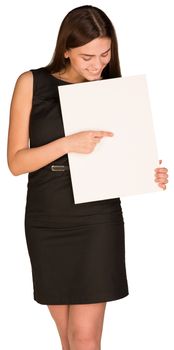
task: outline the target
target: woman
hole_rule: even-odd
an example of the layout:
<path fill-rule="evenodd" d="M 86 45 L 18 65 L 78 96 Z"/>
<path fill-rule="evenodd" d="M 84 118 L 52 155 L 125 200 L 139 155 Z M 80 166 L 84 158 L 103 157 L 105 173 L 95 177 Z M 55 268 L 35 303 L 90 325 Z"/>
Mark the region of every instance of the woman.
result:
<path fill-rule="evenodd" d="M 119 299 L 128 295 L 128 289 L 125 262 L 124 227 L 120 198 L 78 204 L 74 205 L 71 180 L 69 170 L 68 153 L 73 152 L 87 154 L 95 151 L 98 142 L 102 142 L 102 137 L 112 137 L 112 132 L 107 130 L 96 131 L 92 130 L 79 132 L 65 137 L 62 119 L 57 86 L 73 83 L 77 83 L 121 76 L 116 35 L 112 23 L 103 11 L 93 6 L 82 6 L 69 12 L 62 22 L 59 32 L 56 46 L 52 61 L 47 66 L 25 72 L 18 77 L 14 91 L 11 104 L 8 146 L 8 165 L 13 175 L 28 173 L 28 186 L 25 217 L 25 228 L 27 245 L 31 262 L 34 292 L 34 298 L 38 303 L 47 305 L 59 332 L 63 350 L 100 350 L 101 338 L 106 302 Z M 156 168 L 154 181 L 165 190 L 168 176 L 166 168 Z M 30 138 L 30 148 L 28 144 Z"/>

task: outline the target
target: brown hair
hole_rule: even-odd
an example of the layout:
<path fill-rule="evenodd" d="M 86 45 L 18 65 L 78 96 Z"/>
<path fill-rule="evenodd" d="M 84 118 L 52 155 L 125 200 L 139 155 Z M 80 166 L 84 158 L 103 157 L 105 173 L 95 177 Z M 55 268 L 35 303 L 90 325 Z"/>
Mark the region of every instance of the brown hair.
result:
<path fill-rule="evenodd" d="M 69 49 L 81 46 L 86 44 L 96 38 L 101 37 L 107 37 L 111 38 L 111 60 L 104 69 L 102 73 L 103 78 L 109 78 L 120 77 L 121 73 L 119 60 L 117 39 L 114 27 L 111 21 L 104 12 L 100 9 L 96 7 L 89 5 L 85 5 L 76 8 L 70 11 L 65 17 L 61 24 L 58 35 L 55 50 L 51 61 L 45 68 L 51 73 L 58 72 L 65 68 L 69 62 L 69 58 L 66 59 L 64 56 L 64 52 Z"/>

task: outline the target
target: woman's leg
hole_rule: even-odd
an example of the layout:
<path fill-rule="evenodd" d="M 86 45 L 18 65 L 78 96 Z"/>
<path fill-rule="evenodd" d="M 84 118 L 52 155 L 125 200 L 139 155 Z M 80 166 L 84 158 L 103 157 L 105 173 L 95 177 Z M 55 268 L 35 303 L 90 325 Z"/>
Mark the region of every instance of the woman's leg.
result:
<path fill-rule="evenodd" d="M 103 325 L 105 308 L 106 306 L 106 302 L 104 303 L 86 304 L 70 305 L 69 311 L 68 332 L 68 337 L 70 346 L 70 350 L 101 350 L 101 340 Z"/>
<path fill-rule="evenodd" d="M 69 305 L 48 305 L 49 310 L 53 319 L 54 320 L 60 337 L 62 346 L 62 350 L 70 350 L 70 347 L 68 337 L 68 321 L 69 309 Z"/>

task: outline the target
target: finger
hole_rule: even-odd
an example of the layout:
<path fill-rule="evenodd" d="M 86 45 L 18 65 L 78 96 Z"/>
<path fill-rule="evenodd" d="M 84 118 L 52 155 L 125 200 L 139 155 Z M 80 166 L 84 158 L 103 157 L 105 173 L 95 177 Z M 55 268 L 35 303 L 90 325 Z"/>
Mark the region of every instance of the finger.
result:
<path fill-rule="evenodd" d="M 162 168 L 156 168 L 155 170 L 156 172 L 160 172 L 163 173 L 168 172 L 168 169 L 164 167 Z"/>
<path fill-rule="evenodd" d="M 157 178 L 168 178 L 169 176 L 167 173 L 163 172 L 157 172 L 153 175 Z"/>
<path fill-rule="evenodd" d="M 168 180 L 166 178 L 164 181 L 164 178 L 161 182 L 160 180 L 162 179 L 155 179 L 154 181 L 159 183 L 160 184 L 164 184 L 168 183 Z"/>
<path fill-rule="evenodd" d="M 155 177 L 156 180 L 160 182 L 166 181 L 169 180 L 165 177 Z"/>
<path fill-rule="evenodd" d="M 165 172 L 155 172 L 154 176 L 158 178 L 158 177 L 161 178 L 168 178 L 168 174 Z"/>
<path fill-rule="evenodd" d="M 109 136 L 113 136 L 114 135 L 113 132 L 105 131 L 98 131 L 96 132 L 95 132 L 94 136 L 99 137 Z"/>
<path fill-rule="evenodd" d="M 166 189 L 166 185 L 163 185 L 159 184 L 159 187 L 163 188 L 164 191 Z"/>
<path fill-rule="evenodd" d="M 160 179 L 167 179 L 168 177 L 168 175 L 166 174 L 157 174 L 156 173 L 155 178 Z"/>
<path fill-rule="evenodd" d="M 159 182 L 158 185 L 160 187 L 164 187 L 165 186 L 165 182 Z"/>
<path fill-rule="evenodd" d="M 168 174 L 165 172 L 156 172 L 155 175 L 157 177 L 164 177 L 164 178 L 168 177 Z"/>
<path fill-rule="evenodd" d="M 155 181 L 161 183 L 167 183 L 168 181 L 168 179 L 159 178 L 155 178 Z"/>

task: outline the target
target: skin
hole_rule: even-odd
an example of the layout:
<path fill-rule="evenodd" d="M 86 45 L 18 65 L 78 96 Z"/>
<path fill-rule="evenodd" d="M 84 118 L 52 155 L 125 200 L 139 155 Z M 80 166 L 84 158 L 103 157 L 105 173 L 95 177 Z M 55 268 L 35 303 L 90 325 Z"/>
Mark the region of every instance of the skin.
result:
<path fill-rule="evenodd" d="M 161 168 L 156 168 L 155 171 L 155 180 L 153 181 L 157 182 L 159 187 L 163 188 L 163 190 L 166 190 L 166 185 L 168 182 L 168 169 L 164 167 L 159 167 Z M 159 163 L 160 165 L 162 162 L 162 160 L 160 160 Z"/>
<path fill-rule="evenodd" d="M 30 149 L 28 145 L 29 143 L 29 121 L 32 104 L 33 82 L 33 77 L 31 72 L 25 72 L 19 76 L 15 86 L 11 104 L 7 155 L 9 168 L 13 175 L 18 175 L 36 170 L 48 164 L 58 158 L 69 152 L 90 153 L 95 149 L 96 145 L 104 136 L 114 136 L 110 131 L 98 131 L 92 130 L 79 132 L 56 140 L 40 147 Z M 100 347 L 106 302 L 105 303 L 70 305 L 47 305 L 59 333 L 63 350 L 100 350 Z M 111 42 L 109 38 L 98 38 L 93 40 L 89 43 L 80 47 L 68 50 L 64 54 L 66 58 L 69 57 L 70 64 L 65 71 L 57 72 L 53 75 L 65 81 L 73 83 L 88 81 L 98 80 L 102 78 L 102 72 L 104 68 L 108 63 L 111 57 L 111 53 L 110 48 Z M 154 180 L 161 188 L 166 189 L 166 184 L 168 181 L 168 169 L 163 167 L 154 168 Z M 162 160 L 158 162 L 161 164 Z"/>
<path fill-rule="evenodd" d="M 90 42 L 85 45 L 65 51 L 64 56 L 65 58 L 69 58 L 70 64 L 65 71 L 59 72 L 53 75 L 73 83 L 77 83 L 87 81 L 100 80 L 102 72 L 105 67 L 109 62 L 111 57 L 111 38 L 96 38 Z"/>

